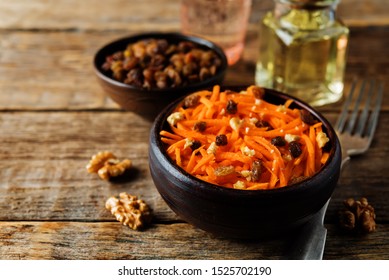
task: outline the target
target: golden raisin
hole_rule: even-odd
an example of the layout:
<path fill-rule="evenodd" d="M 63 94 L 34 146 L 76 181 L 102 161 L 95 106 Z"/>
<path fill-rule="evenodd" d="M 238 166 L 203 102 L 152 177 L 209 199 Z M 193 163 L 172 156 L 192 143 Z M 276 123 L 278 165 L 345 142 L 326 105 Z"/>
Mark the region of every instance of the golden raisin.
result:
<path fill-rule="evenodd" d="M 248 90 L 251 90 L 255 98 L 260 99 L 262 99 L 265 93 L 264 89 L 258 86 L 250 86 Z"/>
<path fill-rule="evenodd" d="M 217 167 L 214 171 L 214 174 L 217 176 L 224 176 L 232 174 L 235 172 L 235 168 L 232 166 L 219 166 L 221 167 Z"/>
<path fill-rule="evenodd" d="M 252 170 L 251 168 L 252 176 L 252 180 L 255 181 L 259 181 L 260 178 L 262 173 L 262 161 L 260 160 L 255 160 L 252 165 Z"/>
<path fill-rule="evenodd" d="M 186 108 L 190 108 L 194 107 L 199 103 L 200 97 L 199 95 L 195 95 L 194 94 L 187 96 L 184 100 L 183 107 Z"/>

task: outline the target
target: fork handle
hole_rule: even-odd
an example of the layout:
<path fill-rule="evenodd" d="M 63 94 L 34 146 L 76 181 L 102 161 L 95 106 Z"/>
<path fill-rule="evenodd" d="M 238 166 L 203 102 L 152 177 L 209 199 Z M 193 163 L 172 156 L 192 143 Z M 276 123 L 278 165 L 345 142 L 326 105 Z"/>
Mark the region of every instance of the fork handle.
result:
<path fill-rule="evenodd" d="M 350 156 L 344 156 L 346 157 L 342 157 L 341 166 L 341 170 L 342 170 L 344 165 L 350 160 Z"/>
<path fill-rule="evenodd" d="M 299 232 L 296 240 L 293 244 L 293 248 L 291 248 L 290 254 L 287 259 L 294 260 L 322 260 L 323 256 L 327 233 L 327 229 L 324 227 L 323 222 L 326 211 L 330 200 L 328 200 L 324 206 L 307 222 Z"/>
<path fill-rule="evenodd" d="M 324 225 L 324 219 L 331 197 L 325 204 L 303 227 L 299 233 L 295 242 L 294 242 L 289 254 L 288 259 L 293 260 L 322 260 L 326 241 L 327 234 L 327 230 Z M 342 170 L 344 166 L 351 158 L 343 151 L 341 165 L 340 169 Z"/>

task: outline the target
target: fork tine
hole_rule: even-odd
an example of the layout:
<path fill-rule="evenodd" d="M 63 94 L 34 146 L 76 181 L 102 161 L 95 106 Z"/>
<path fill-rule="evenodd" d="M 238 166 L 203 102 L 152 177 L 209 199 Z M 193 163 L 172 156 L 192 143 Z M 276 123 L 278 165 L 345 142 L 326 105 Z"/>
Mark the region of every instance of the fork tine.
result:
<path fill-rule="evenodd" d="M 358 115 L 359 108 L 361 101 L 365 88 L 366 81 L 364 79 L 360 88 L 359 93 L 355 102 L 353 110 L 350 117 L 346 131 L 351 134 L 353 133 L 353 128 L 354 130 L 355 125 Z"/>
<path fill-rule="evenodd" d="M 349 94 L 343 105 L 341 110 L 341 114 L 339 116 L 335 125 L 335 129 L 339 132 L 342 132 L 344 128 L 345 124 L 347 120 L 348 113 L 348 109 L 352 100 L 354 93 L 357 80 L 354 77 Z"/>
<path fill-rule="evenodd" d="M 368 124 L 366 136 L 369 137 L 369 144 L 370 144 L 374 135 L 378 120 L 380 109 L 382 103 L 383 93 L 384 84 L 382 81 L 379 85 L 376 101 L 375 105 L 374 110 L 371 115 L 369 119 L 369 124 Z"/>
<path fill-rule="evenodd" d="M 363 135 L 364 130 L 366 126 L 367 120 L 369 114 L 370 106 L 370 102 L 372 99 L 375 84 L 374 80 L 371 80 L 369 84 L 368 94 L 367 95 L 365 101 L 364 107 L 359 119 L 358 124 L 356 129 L 355 134 L 362 137 Z"/>

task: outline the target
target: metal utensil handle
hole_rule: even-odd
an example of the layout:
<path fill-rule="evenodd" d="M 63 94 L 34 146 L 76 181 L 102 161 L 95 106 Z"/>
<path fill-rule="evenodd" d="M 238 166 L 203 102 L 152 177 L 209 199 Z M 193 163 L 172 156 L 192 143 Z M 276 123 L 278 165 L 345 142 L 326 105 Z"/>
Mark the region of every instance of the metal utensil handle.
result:
<path fill-rule="evenodd" d="M 291 252 L 287 259 L 298 260 L 322 260 L 323 256 L 327 233 L 327 229 L 325 228 L 323 223 L 325 214 L 330 200 L 328 200 L 324 206 L 305 224 L 299 232 L 297 238 L 293 244 L 293 247 L 289 250 Z"/>

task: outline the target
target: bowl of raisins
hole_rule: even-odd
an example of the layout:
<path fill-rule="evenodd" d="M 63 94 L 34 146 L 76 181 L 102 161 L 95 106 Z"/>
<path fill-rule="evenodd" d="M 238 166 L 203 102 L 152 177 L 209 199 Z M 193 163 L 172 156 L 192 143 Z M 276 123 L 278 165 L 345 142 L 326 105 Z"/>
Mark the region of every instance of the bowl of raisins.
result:
<path fill-rule="evenodd" d="M 341 147 L 335 131 L 328 120 L 316 110 L 301 100 L 275 90 L 253 86 L 230 87 L 213 88 L 209 93 L 204 90 L 183 97 L 168 105 L 156 118 L 151 129 L 149 139 L 149 164 L 150 172 L 157 190 L 170 208 L 185 221 L 216 236 L 247 239 L 268 238 L 293 233 L 314 216 L 330 198 L 336 186 L 340 174 L 341 156 Z"/>
<path fill-rule="evenodd" d="M 208 40 L 179 33 L 144 33 L 117 39 L 107 44 L 98 50 L 94 57 L 94 68 L 99 82 L 110 98 L 122 108 L 146 116 L 154 117 L 169 103 L 183 95 L 200 89 L 209 88 L 216 84 L 221 84 L 223 80 L 228 66 L 226 56 L 221 48 Z"/>

